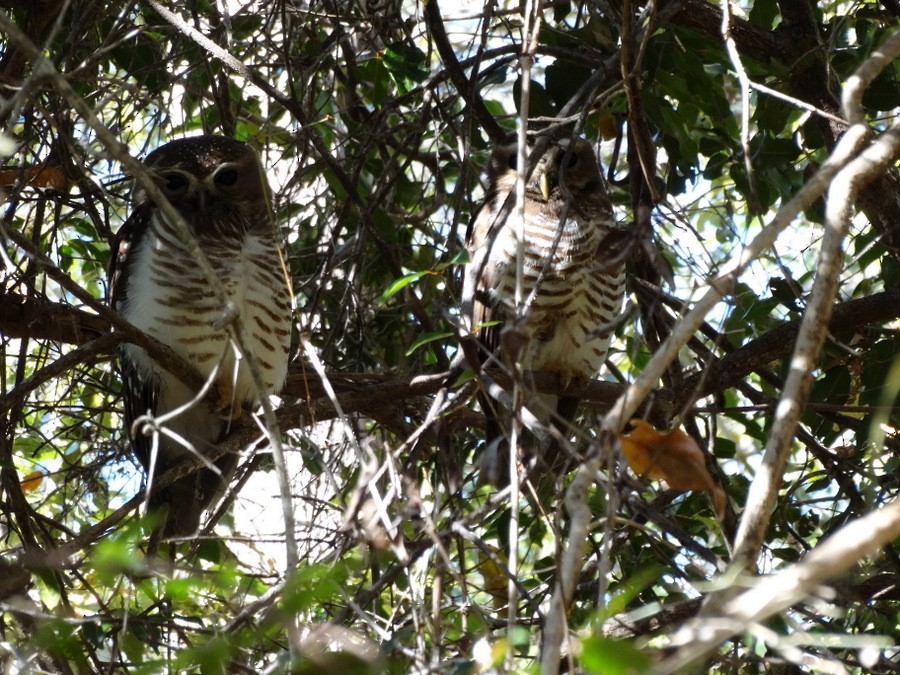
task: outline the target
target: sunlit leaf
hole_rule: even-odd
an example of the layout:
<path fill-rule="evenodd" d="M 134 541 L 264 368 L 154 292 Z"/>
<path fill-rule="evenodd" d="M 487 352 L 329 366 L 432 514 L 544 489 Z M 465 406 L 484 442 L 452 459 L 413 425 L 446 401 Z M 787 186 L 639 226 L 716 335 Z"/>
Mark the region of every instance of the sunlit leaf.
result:
<path fill-rule="evenodd" d="M 618 436 L 623 453 L 631 469 L 640 477 L 665 480 L 672 489 L 684 491 L 700 489 L 709 491 L 713 502 L 715 513 L 720 520 L 724 517 L 725 503 L 725 492 L 714 482 L 705 465 L 705 457 L 693 439 L 680 429 L 660 433 L 644 420 L 634 419 L 631 423 L 634 431 Z"/>
<path fill-rule="evenodd" d="M 38 489 L 43 481 L 44 475 L 44 471 L 36 470 L 29 473 L 21 479 L 20 483 L 23 494 L 28 494 Z"/>
<path fill-rule="evenodd" d="M 409 356 L 421 346 L 435 341 L 442 340 L 452 337 L 456 334 L 455 331 L 436 331 L 438 332 L 426 333 L 415 340 L 406 351 L 406 355 Z"/>
<path fill-rule="evenodd" d="M 394 281 L 382 294 L 382 301 L 386 301 L 410 284 L 427 275 L 433 273 L 429 270 L 425 270 L 408 274 Z"/>

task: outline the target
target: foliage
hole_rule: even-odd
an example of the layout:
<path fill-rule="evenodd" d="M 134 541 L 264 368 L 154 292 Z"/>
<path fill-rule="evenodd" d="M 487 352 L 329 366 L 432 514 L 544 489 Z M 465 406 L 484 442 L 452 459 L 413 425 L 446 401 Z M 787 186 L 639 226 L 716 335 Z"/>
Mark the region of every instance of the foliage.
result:
<path fill-rule="evenodd" d="M 741 587 L 748 579 L 723 574 L 790 370 L 797 323 L 809 304 L 825 221 L 823 200 L 811 202 L 716 306 L 657 383 L 639 416 L 693 438 L 729 502 L 720 526 L 705 491 L 681 494 L 628 473 L 603 430 L 604 415 L 714 279 L 826 161 L 844 130 L 839 87 L 897 28 L 896 2 L 733 2 L 731 36 L 752 90 L 744 89 L 721 32 L 721 5 L 704 2 L 547 3 L 541 13 L 534 69 L 523 71 L 524 17 L 533 3 L 343 2 L 38 2 L 2 2 L 3 170 L 0 422 L 2 662 L 8 672 L 483 672 L 493 669 L 535 673 L 572 518 L 563 501 L 574 472 L 512 498 L 479 485 L 474 468 L 483 430 L 471 371 L 445 380 L 457 348 L 465 228 L 482 195 L 480 176 L 492 144 L 517 127 L 524 73 L 532 85 L 528 118 L 557 117 L 598 145 L 619 218 L 640 223 L 641 207 L 653 206 L 652 241 L 635 236 L 628 261 L 631 314 L 623 321 L 601 379 L 586 390 L 573 443 L 580 457 L 602 456 L 605 464 L 585 497 L 593 518 L 575 583 L 561 665 L 590 673 L 665 672 L 664 649 L 715 587 Z M 247 453 L 235 509 L 197 539 L 172 546 L 170 559 L 146 552 L 152 520 L 139 516 L 141 478 L 122 430 L 114 335 L 102 307 L 112 238 L 128 212 L 129 184 L 116 149 L 96 129 L 99 122 L 138 157 L 169 139 L 203 132 L 231 135 L 257 146 L 269 173 L 296 297 L 297 355 L 277 412 L 286 445 L 299 564 L 288 570 L 276 470 L 265 449 Z M 789 570 L 841 527 L 897 500 L 900 282 L 900 183 L 894 163 L 860 189 L 837 280 L 834 315 L 790 449 L 762 548 L 751 555 L 760 574 Z M 787 667 L 887 674 L 897 658 L 899 542 L 889 540 L 784 610 L 733 629 L 708 656 L 707 673 L 768 672 Z M 861 103 L 874 138 L 896 123 L 900 94 L 895 60 L 867 86 Z M 235 448 L 256 448 L 246 427 L 234 440 Z M 641 126 L 657 156 L 641 151 Z M 623 58 L 636 69 L 623 86 Z M 62 78 L 37 63 L 42 52 Z"/>

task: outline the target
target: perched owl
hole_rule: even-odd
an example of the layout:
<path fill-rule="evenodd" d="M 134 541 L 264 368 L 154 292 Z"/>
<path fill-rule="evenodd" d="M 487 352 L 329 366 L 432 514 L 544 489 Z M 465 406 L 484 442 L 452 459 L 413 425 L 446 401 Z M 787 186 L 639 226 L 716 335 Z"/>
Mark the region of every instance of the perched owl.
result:
<path fill-rule="evenodd" d="M 609 323 L 621 312 L 625 277 L 623 264 L 611 259 L 603 239 L 617 227 L 595 154 L 587 140 L 555 141 L 540 160 L 526 186 L 520 298 L 525 308 L 516 307 L 517 230 L 521 225 L 511 204 L 504 207 L 517 179 L 517 145 L 513 143 L 495 149 L 488 167 L 489 187 L 486 200 L 470 226 L 468 244 L 471 260 L 466 269 L 462 309 L 481 348 L 482 365 L 495 358 L 508 366 L 517 360 L 523 369 L 558 373 L 565 385 L 583 385 L 596 375 L 606 356 L 610 339 Z M 485 394 L 480 399 L 487 418 L 486 446 L 480 461 L 482 479 L 499 486 L 508 482 L 506 451 L 510 414 Z M 567 436 L 565 425 L 574 415 L 579 399 L 530 393 L 524 403 L 545 424 L 553 423 Z M 526 447 L 526 455 L 552 454 L 558 449 Z M 553 458 L 537 456 L 533 460 L 552 465 Z"/>
<path fill-rule="evenodd" d="M 222 402 L 216 410 L 200 399 L 164 422 L 154 463 L 151 438 L 131 429 L 134 421 L 145 414 L 160 417 L 187 405 L 197 395 L 135 345 L 125 344 L 120 351 L 125 416 L 133 451 L 146 470 L 156 476 L 221 442 L 243 406 L 257 401 L 258 394 L 246 362 L 224 328 L 217 328 L 224 311 L 174 229 L 141 187 L 135 188 L 133 212 L 119 232 L 110 268 L 111 306 L 134 325 L 172 348 L 205 378 L 212 377 Z M 286 377 L 291 330 L 291 291 L 273 220 L 269 188 L 256 152 L 244 143 L 220 136 L 201 136 L 172 141 L 149 154 L 144 163 L 155 182 L 184 219 L 240 313 L 251 349 L 262 371 L 267 396 L 279 391 Z M 151 497 L 150 508 L 164 513 L 162 532 L 163 537 L 188 536 L 198 530 L 202 513 L 222 496 L 238 459 L 227 455 L 216 461 L 218 472 L 202 467 Z"/>

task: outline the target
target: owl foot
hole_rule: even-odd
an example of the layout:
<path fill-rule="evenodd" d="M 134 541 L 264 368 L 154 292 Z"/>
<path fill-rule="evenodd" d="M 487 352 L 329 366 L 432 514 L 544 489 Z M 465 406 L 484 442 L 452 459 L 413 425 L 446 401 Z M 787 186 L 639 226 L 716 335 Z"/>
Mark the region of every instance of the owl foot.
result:
<path fill-rule="evenodd" d="M 574 389 L 579 390 L 585 388 L 590 382 L 592 378 L 582 372 L 567 371 L 561 378 L 566 389 Z"/>
<path fill-rule="evenodd" d="M 579 390 L 587 386 L 591 380 L 591 376 L 567 366 L 547 365 L 543 367 L 545 371 L 552 372 L 558 376 L 560 384 L 565 391 L 570 389 Z"/>
<path fill-rule="evenodd" d="M 218 396 L 214 409 L 216 413 L 219 413 L 222 418 L 229 421 L 237 421 L 243 416 L 243 408 L 236 404 L 234 397 L 234 389 L 230 384 L 224 383 L 218 383 L 215 385 Z"/>

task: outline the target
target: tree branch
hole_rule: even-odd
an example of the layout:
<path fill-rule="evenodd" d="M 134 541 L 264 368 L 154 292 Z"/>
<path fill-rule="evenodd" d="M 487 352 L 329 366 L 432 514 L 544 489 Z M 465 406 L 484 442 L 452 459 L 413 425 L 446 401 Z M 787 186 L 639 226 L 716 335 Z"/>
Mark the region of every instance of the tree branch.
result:
<path fill-rule="evenodd" d="M 443 20 L 437 0 L 429 0 L 424 7 L 424 14 L 430 34 L 446 71 L 457 90 L 464 97 L 482 128 L 486 131 L 493 142 L 498 143 L 507 135 L 487 109 L 481 97 L 465 74 L 448 39 Z"/>
<path fill-rule="evenodd" d="M 704 371 L 687 377 L 679 391 L 659 390 L 664 393 L 663 401 L 669 393 L 675 410 L 681 410 L 692 398 L 698 399 L 717 394 L 736 386 L 745 380 L 748 375 L 783 357 L 792 350 L 802 321 L 798 319 L 776 326 L 754 340 L 726 355 Z M 900 317 L 900 285 L 896 285 L 884 291 L 865 298 L 848 301 L 834 305 L 828 329 L 834 332 L 851 331 L 862 326 L 883 324 Z"/>
<path fill-rule="evenodd" d="M 800 328 L 788 375 L 778 407 L 763 461 L 751 485 L 735 544 L 735 564 L 752 568 L 761 546 L 792 444 L 795 430 L 806 403 L 813 382 L 812 373 L 815 369 L 824 340 L 840 272 L 841 244 L 850 226 L 850 207 L 858 190 L 871 177 L 882 171 L 900 156 L 900 124 L 894 126 L 843 168 L 833 180 L 829 192 L 826 211 L 826 227 L 817 264 L 816 279 Z M 868 125 L 860 124 L 852 127 L 848 134 L 858 128 L 868 132 Z"/>
<path fill-rule="evenodd" d="M 701 372 L 687 377 L 677 386 L 662 387 L 654 392 L 654 409 L 661 422 L 669 421 L 691 401 L 721 393 L 742 383 L 748 376 L 791 352 L 800 326 L 800 319 L 774 327 L 758 338 L 724 356 Z M 93 336 L 107 334 L 111 328 L 107 319 L 65 304 L 27 299 L 21 296 L 0 296 L 0 334 L 15 338 L 46 339 L 61 343 L 84 344 Z M 394 415 L 403 400 L 432 396 L 440 389 L 446 372 L 402 377 L 390 374 L 328 372 L 328 376 L 344 411 L 378 419 Z M 334 418 L 335 413 L 319 377 L 299 362 L 291 366 L 282 394 L 303 402 L 286 406 L 278 414 L 281 421 L 294 427 Z M 871 296 L 834 305 L 829 330 L 835 332 L 856 330 L 863 326 L 878 325 L 900 318 L 900 284 Z M 526 380 L 537 392 L 577 396 L 585 403 L 604 410 L 610 408 L 625 388 L 620 384 L 596 379 L 583 388 L 566 390 L 554 373 L 526 372 Z M 144 348 L 175 374 L 179 366 L 166 361 L 165 346 L 148 343 Z M 117 328 L 117 340 L 95 353 L 99 356 L 114 355 L 114 345 L 124 341 L 134 342 L 138 339 Z M 501 370 L 491 369 L 488 374 L 496 382 L 507 389 L 512 380 Z M 481 415 L 471 410 L 464 420 L 476 427 L 484 422 Z M 7 397 L 0 397 L 0 411 L 7 406 Z"/>
<path fill-rule="evenodd" d="M 900 537 L 900 500 L 895 500 L 886 506 L 846 525 L 822 542 L 801 561 L 778 573 L 762 579 L 759 583 L 729 600 L 714 616 L 698 619 L 678 631 L 673 638 L 673 645 L 679 649 L 658 664 L 656 672 L 663 674 L 680 672 L 690 664 L 702 658 L 731 636 L 747 630 L 749 624 L 760 622 L 798 602 L 808 595 L 814 595 L 823 583 L 840 575 L 863 557 L 874 554 L 879 548 Z"/>
<path fill-rule="evenodd" d="M 109 322 L 103 318 L 67 304 L 55 303 L 43 299 L 31 298 L 13 293 L 4 293 L 0 298 L 0 333 L 8 337 L 48 340 L 55 342 L 81 345 L 109 332 L 111 328 Z"/>

